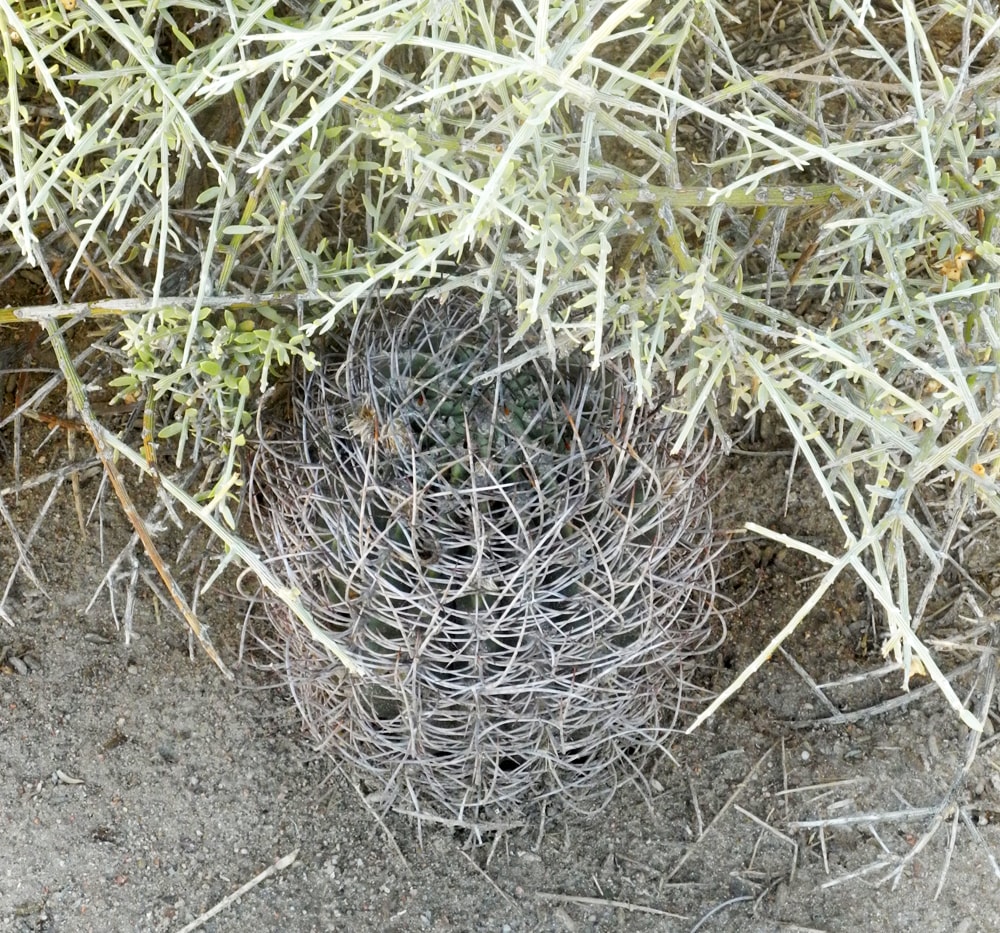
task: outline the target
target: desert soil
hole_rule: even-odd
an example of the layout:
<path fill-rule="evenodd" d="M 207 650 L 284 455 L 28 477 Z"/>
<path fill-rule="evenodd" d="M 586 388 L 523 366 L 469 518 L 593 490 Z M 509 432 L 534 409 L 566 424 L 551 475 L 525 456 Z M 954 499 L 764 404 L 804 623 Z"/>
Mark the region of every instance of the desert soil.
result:
<path fill-rule="evenodd" d="M 1000 885 L 996 868 L 997 750 L 988 734 L 963 777 L 968 735 L 937 692 L 918 679 L 900 707 L 834 724 L 810 724 L 843 711 L 865 710 L 902 695 L 899 672 L 887 672 L 879 652 L 880 624 L 857 582 L 846 577 L 743 690 L 696 734 L 675 737 L 670 754 L 650 774 L 653 800 L 623 789 L 607 811 L 592 817 L 550 812 L 544 825 L 476 847 L 447 826 L 417 826 L 402 816 L 375 814 L 328 758 L 312 750 L 286 689 L 239 652 L 246 606 L 222 583 L 197 605 L 236 679 L 230 683 L 189 641 L 183 624 L 142 581 L 154 575 L 144 558 L 139 563 L 138 601 L 129 640 L 119 627 L 131 565 L 124 563 L 111 589 L 101 582 L 130 533 L 124 518 L 94 471 L 80 483 L 84 507 L 97 502 L 82 533 L 66 482 L 27 553 L 38 582 L 20 565 L 3 606 L 12 623 L 0 626 L 0 932 L 182 931 L 262 872 L 285 863 L 199 926 L 206 931 L 497 931 L 953 931 L 1000 930 Z M 703 678 L 717 690 L 729 683 L 813 591 L 818 565 L 739 531 L 748 519 L 835 550 L 842 544 L 808 476 L 774 440 L 720 461 L 715 480 L 729 482 L 718 501 L 719 523 L 734 532 L 725 591 L 743 605 L 732 615 L 729 639 Z M 27 538 L 49 487 L 18 496 L 5 493 L 1 586 L 18 559 L 10 528 Z M 969 642 L 973 614 L 955 578 L 929 636 Z M 943 663 L 964 698 L 981 688 L 980 654 L 937 645 Z M 56 437 L 38 450 L 26 443 L 22 471 L 39 473 L 65 460 L 65 442 Z M 986 575 L 993 552 L 969 552 L 968 561 Z M 13 483 L 9 434 L 0 486 Z M 828 686 L 821 697 L 808 680 Z"/>

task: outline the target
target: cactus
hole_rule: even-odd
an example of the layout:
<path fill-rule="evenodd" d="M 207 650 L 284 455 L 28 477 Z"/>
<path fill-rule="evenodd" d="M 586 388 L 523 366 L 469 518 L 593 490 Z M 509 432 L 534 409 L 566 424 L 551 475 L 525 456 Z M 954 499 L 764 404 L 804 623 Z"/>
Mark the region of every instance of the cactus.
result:
<path fill-rule="evenodd" d="M 670 454 L 675 426 L 671 416 L 653 408 L 637 409 L 625 375 L 571 351 L 553 362 L 544 341 L 531 352 L 530 330 L 507 359 L 516 325 L 500 311 L 484 316 L 472 301 L 452 294 L 443 303 L 424 299 L 408 310 L 384 306 L 358 318 L 351 333 L 329 338 L 318 367 L 295 384 L 292 413 L 265 410 L 252 476 L 252 512 L 259 541 L 323 626 L 356 661 L 363 674 L 347 676 L 279 602 L 266 604 L 295 698 L 320 745 L 395 808 L 481 830 L 525 821 L 550 797 L 578 810 L 597 810 L 624 781 L 643 781 L 643 764 L 699 700 L 688 676 L 697 658 L 717 646 L 723 628 L 713 599 L 719 543 L 713 533 L 705 475 L 712 444 L 676 457 Z"/>

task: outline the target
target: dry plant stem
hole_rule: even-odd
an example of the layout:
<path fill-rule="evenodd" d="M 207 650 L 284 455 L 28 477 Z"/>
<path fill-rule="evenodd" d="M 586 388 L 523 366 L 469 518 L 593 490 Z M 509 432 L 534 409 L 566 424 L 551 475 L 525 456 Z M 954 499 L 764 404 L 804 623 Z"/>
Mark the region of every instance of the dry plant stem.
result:
<path fill-rule="evenodd" d="M 137 547 L 141 542 L 137 533 L 133 533 L 128 542 L 111 562 L 105 574 L 95 590 L 85 611 L 89 613 L 103 589 L 107 589 L 115 618 L 116 624 L 120 624 L 114 608 L 114 589 L 116 581 L 126 575 L 129 579 L 126 591 L 126 607 L 134 606 L 135 596 L 135 587 L 138 575 L 138 562 L 135 552 Z M 153 527 L 167 503 L 166 497 L 161 495 L 143 521 L 147 528 Z M 127 623 L 124 625 L 126 644 L 129 643 L 131 629 L 130 625 L 131 615 L 127 608 L 125 618 Z M 122 566 L 127 562 L 129 567 L 128 571 L 121 571 Z"/>
<path fill-rule="evenodd" d="M 283 584 L 248 545 L 168 477 L 159 475 L 143 456 L 130 448 L 93 418 L 92 410 L 88 407 L 89 419 L 85 425 L 94 438 L 95 447 L 103 453 L 97 459 L 46 474 L 10 491 L 16 492 L 20 488 L 26 488 L 107 462 L 108 447 L 130 461 L 145 474 L 157 480 L 165 495 L 161 500 L 169 507 L 171 502 L 179 503 L 192 515 L 205 525 L 216 540 L 221 541 L 227 551 L 227 559 L 237 558 L 255 574 L 265 588 L 286 604 L 318 642 L 352 674 L 361 674 L 363 669 L 316 625 L 295 590 Z M 70 305 L 36 310 L 44 313 L 37 318 L 53 338 L 53 348 L 61 346 L 60 367 L 70 389 L 87 403 L 77 371 L 58 332 L 56 322 L 67 315 Z M 38 403 L 58 385 L 59 377 L 54 375 L 0 423 L 0 427 Z M 82 317 L 104 314 L 119 316 L 129 313 L 134 302 L 113 302 L 114 308 L 85 307 Z M 234 308 L 243 306 L 240 302 L 207 300 L 204 305 Z M 146 303 L 142 307 L 173 307 L 171 302 Z M 12 321 L 26 320 L 21 312 L 10 312 Z M 89 353 L 89 348 L 77 358 L 80 362 Z M 255 306 L 256 301 L 246 301 L 247 306 Z M 0 318 L 4 318 L 8 312 L 0 310 Z"/>
<path fill-rule="evenodd" d="M 787 835 L 769 824 L 768 822 L 745 808 L 738 805 L 734 805 L 734 810 L 747 818 L 757 825 L 763 830 L 791 846 L 794 854 L 792 870 L 794 876 L 795 861 L 798 855 L 798 843 Z"/>
<path fill-rule="evenodd" d="M 926 610 L 945 567 L 950 562 L 945 560 L 943 556 L 951 554 L 955 537 L 965 518 L 972 496 L 972 491 L 966 486 L 960 486 L 954 492 L 953 496 L 961 501 L 953 509 L 953 514 L 945 533 L 936 550 L 942 556 L 932 562 L 931 570 L 923 584 L 921 594 L 913 614 L 914 621 L 912 626 L 915 633 L 924 618 Z"/>
<path fill-rule="evenodd" d="M 233 674 L 228 669 L 207 637 L 199 621 L 192 611 L 161 556 L 147 528 L 133 505 L 120 473 L 105 443 L 105 433 L 92 414 L 83 386 L 73 364 L 61 330 L 52 321 L 46 321 L 45 327 L 65 378 L 70 395 L 91 436 L 95 449 L 103 464 L 106 473 L 125 513 L 143 544 L 144 548 L 190 630 L 205 652 L 228 679 L 233 679 Z"/>
<path fill-rule="evenodd" d="M 985 853 L 995 877 L 1000 879 L 1000 865 L 976 824 L 972 819 L 970 814 L 967 808 L 963 807 L 959 811 L 962 821 L 970 833 Z"/>
<path fill-rule="evenodd" d="M 429 823 L 456 829 L 469 829 L 469 824 L 467 820 L 440 816 L 429 813 L 425 810 L 407 809 L 396 807 L 393 811 L 402 816 L 411 818 L 419 824 Z M 525 821 L 513 822 L 502 822 L 478 820 L 473 828 L 480 834 L 496 833 L 497 835 L 524 828 Z"/>
<path fill-rule="evenodd" d="M 0 324 L 31 322 L 46 323 L 71 318 L 82 320 L 100 317 L 124 317 L 128 315 L 138 315 L 160 309 L 177 308 L 193 310 L 195 306 L 209 308 L 226 308 L 234 311 L 255 309 L 261 305 L 283 307 L 300 303 L 323 301 L 324 297 L 319 291 L 298 293 L 270 293 L 255 295 L 206 296 L 196 302 L 194 298 L 183 296 L 173 296 L 154 299 L 106 299 L 90 302 L 77 302 L 62 304 L 0 308 Z"/>
<path fill-rule="evenodd" d="M 779 933 L 830 933 L 825 929 L 806 927 L 792 923 L 780 922 L 774 924 L 774 929 Z"/>
<path fill-rule="evenodd" d="M 782 655 L 785 659 L 806 683 L 815 694 L 823 706 L 830 712 L 833 717 L 840 715 L 840 712 L 811 676 L 795 659 L 783 646 L 779 648 Z"/>
<path fill-rule="evenodd" d="M 17 410 L 17 406 L 15 404 L 15 411 L 12 415 L 13 423 L 13 467 L 14 483 L 15 489 L 19 489 L 21 482 L 21 458 L 22 454 L 21 450 L 22 438 L 22 418 Z"/>
<path fill-rule="evenodd" d="M 460 850 L 461 854 L 471 866 L 507 903 L 514 907 L 518 906 L 515 900 L 501 888 L 491 876 L 479 866 L 471 856 L 465 850 Z"/>
<path fill-rule="evenodd" d="M 957 839 L 958 824 L 960 815 L 957 808 L 952 815 L 951 826 L 948 839 L 948 844 L 942 864 L 938 882 L 933 898 L 935 901 L 939 898 L 948 874 Z"/>
<path fill-rule="evenodd" d="M 745 777 L 732 792 L 719 810 L 712 819 L 704 831 L 688 848 L 671 870 L 661 881 L 661 885 L 669 881 L 677 874 L 693 853 L 702 840 L 708 835 L 757 773 L 765 762 L 770 756 L 776 746 L 772 744 L 758 760 Z"/>
<path fill-rule="evenodd" d="M 825 883 L 824 887 L 834 886 L 863 876 L 890 869 L 879 883 L 891 880 L 895 888 L 900 882 L 904 871 L 926 848 L 941 828 L 950 821 L 952 828 L 935 897 L 940 894 L 950 865 L 958 819 L 974 830 L 966 807 L 958 799 L 977 755 L 982 737 L 981 731 L 969 730 L 965 759 L 942 798 L 934 805 L 890 811 L 871 812 L 821 819 L 792 821 L 787 825 L 790 831 L 817 829 L 822 833 L 826 828 L 862 826 L 869 830 L 885 851 L 887 856 L 859 869 Z M 930 818 L 930 823 L 913 845 L 901 856 L 896 856 L 879 837 L 875 827 L 880 823 L 924 820 Z M 986 718 L 996 690 L 995 631 L 991 635 L 991 643 L 973 666 L 979 667 L 981 684 L 977 715 Z M 972 833 L 984 847 L 998 877 L 1000 872 L 993 856 L 978 831 Z"/>
<path fill-rule="evenodd" d="M 788 781 L 787 752 L 785 737 L 781 738 L 781 753 L 782 783 L 782 790 L 779 794 L 785 815 L 786 822 L 789 814 Z"/>
<path fill-rule="evenodd" d="M 41 403 L 59 384 L 62 378 L 58 375 L 53 375 L 41 386 L 20 402 L 7 416 L 0 420 L 0 429 L 10 423 L 16 426 L 22 417 L 33 417 L 37 420 L 41 420 L 34 411 Z"/>
<path fill-rule="evenodd" d="M 622 909 L 627 911 L 671 918 L 681 920 L 689 920 L 688 916 L 649 907 L 616 900 L 611 900 L 586 896 L 575 896 L 541 891 L 534 894 L 537 899 L 551 902 Z"/>
<path fill-rule="evenodd" d="M 695 838 L 700 839 L 703 835 L 705 830 L 703 818 L 693 778 L 690 771 L 686 771 L 686 776 L 691 797 L 692 805 L 695 817 L 696 827 Z"/>
<path fill-rule="evenodd" d="M 813 820 L 798 820 L 789 822 L 789 830 L 796 831 L 821 828 L 859 826 L 868 826 L 877 822 L 902 822 L 923 818 L 937 814 L 939 810 L 938 805 L 918 808 L 909 808 L 904 810 L 871 812 L 854 814 L 848 816 Z"/>
<path fill-rule="evenodd" d="M 972 826 L 965 808 L 956 801 L 964 785 L 977 755 L 983 732 L 971 730 L 967 739 L 966 757 L 962 767 L 956 774 L 945 795 L 939 803 L 931 825 L 905 855 L 887 878 L 892 878 L 894 888 L 900 883 L 903 871 L 929 843 L 943 824 L 956 808 L 967 825 Z M 989 714 L 996 688 L 996 628 L 993 629 L 989 649 L 978 659 L 982 685 L 980 693 L 979 714 L 984 720 Z M 997 866 L 990 850 L 985 847 L 996 873 Z M 975 832 L 980 841 L 985 846 L 979 834 Z"/>
<path fill-rule="evenodd" d="M 241 887 L 236 891 L 224 898 L 208 911 L 181 929 L 178 933 L 191 933 L 199 928 L 215 916 L 230 906 L 240 898 L 272 875 L 283 870 L 293 864 L 300 850 L 296 849 L 287 855 L 279 859 Z"/>
<path fill-rule="evenodd" d="M 696 933 L 715 915 L 725 909 L 737 904 L 753 900 L 752 895 L 743 895 L 726 900 L 716 905 L 701 917 L 695 925 L 691 929 L 690 933 Z"/>
<path fill-rule="evenodd" d="M 352 675 L 364 675 L 364 668 L 340 647 L 315 621 L 302 602 L 297 591 L 283 584 L 269 569 L 259 556 L 245 541 L 224 525 L 203 506 L 196 501 L 182 488 L 164 475 L 160 474 L 157 479 L 170 499 L 181 504 L 185 510 L 204 524 L 216 539 L 224 544 L 231 558 L 237 558 L 256 575 L 264 588 L 281 600 L 318 643 Z M 142 455 L 131 448 L 97 422 L 93 420 L 88 427 L 96 431 L 105 446 L 112 448 L 127 459 L 146 475 L 153 477 L 153 470 Z"/>
<path fill-rule="evenodd" d="M 905 707 L 915 701 L 939 689 L 936 684 L 929 683 L 876 705 L 852 712 L 839 712 L 834 716 L 818 719 L 789 721 L 785 723 L 795 729 L 805 729 L 828 725 L 840 725 L 863 721 L 888 712 Z M 970 661 L 952 670 L 949 675 L 952 680 L 973 670 L 977 666 L 977 661 Z"/>
<path fill-rule="evenodd" d="M 24 550 L 28 553 L 36 536 L 43 525 L 45 517 L 55 500 L 57 494 L 62 485 L 65 477 L 61 476 L 53 485 L 45 502 L 39 511 L 36 519 L 26 538 L 22 543 Z M 0 606 L 4 606 L 16 579 L 16 575 L 21 563 L 19 558 L 9 577 L 0 601 Z M 47 595 L 46 589 L 40 587 L 40 591 Z M 0 493 L 0 505 L 2 505 L 2 493 Z"/>
<path fill-rule="evenodd" d="M 78 525 L 82 538 L 86 533 L 86 526 L 83 511 L 80 482 L 80 474 L 77 470 L 71 473 L 71 482 L 75 511 L 78 521 Z M 76 459 L 76 439 L 74 430 L 66 430 L 66 438 L 68 459 L 72 464 Z M 72 419 L 74 415 L 74 406 L 71 399 L 67 399 L 67 418 Z"/>
<path fill-rule="evenodd" d="M 893 858 L 883 858 L 864 867 L 825 882 L 821 886 L 823 889 L 830 888 L 849 883 L 857 879 L 867 877 L 892 865 L 894 860 Z"/>
<path fill-rule="evenodd" d="M 138 534 L 133 534 L 128 543 L 113 560 L 95 590 L 85 610 L 88 614 L 93 607 L 103 589 L 107 588 L 110 592 L 117 578 L 127 574 L 120 574 L 119 569 L 127 560 L 131 569 L 135 559 L 134 549 L 140 542 Z M 147 516 L 146 520 L 147 526 L 151 521 L 153 516 Z M 132 572 L 130 568 L 128 575 Z"/>
<path fill-rule="evenodd" d="M 387 826 L 380 813 L 372 806 L 363 790 L 357 782 L 352 780 L 341 767 L 340 771 L 349 783 L 363 805 L 378 825 L 391 848 L 403 867 L 409 872 L 411 867 L 391 830 Z M 332 790 L 324 797 L 327 798 L 332 794 Z"/>
<path fill-rule="evenodd" d="M 767 645 L 694 721 L 687 731 L 692 732 L 712 715 L 758 670 L 770 659 L 773 654 L 795 631 L 846 567 L 851 566 L 868 585 L 873 594 L 878 591 L 878 586 L 859 558 L 869 543 L 865 538 L 855 540 L 843 556 L 839 558 L 787 535 L 778 533 L 748 521 L 747 529 L 812 556 L 832 566 L 824 575 L 821 582 L 784 627 L 771 639 Z M 924 643 L 917 638 L 902 616 L 897 613 L 896 626 L 907 639 L 907 645 L 923 664 L 924 668 L 962 720 L 970 728 L 981 732 L 984 724 L 966 709 Z M 885 608 L 890 611 L 893 607 L 888 603 Z M 908 685 L 908 675 L 904 682 Z"/>
<path fill-rule="evenodd" d="M 14 570 L 15 573 L 18 567 L 22 567 L 31 581 L 42 593 L 46 590 L 36 575 L 28 557 L 28 552 L 14 523 L 11 515 L 1 495 L 0 497 L 0 515 L 10 531 L 18 556 L 18 560 Z"/>

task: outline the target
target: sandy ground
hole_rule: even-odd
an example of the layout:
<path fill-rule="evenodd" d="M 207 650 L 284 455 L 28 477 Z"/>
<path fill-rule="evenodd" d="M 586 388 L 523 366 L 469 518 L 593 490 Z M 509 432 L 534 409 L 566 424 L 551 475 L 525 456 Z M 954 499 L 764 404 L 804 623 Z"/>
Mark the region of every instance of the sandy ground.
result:
<path fill-rule="evenodd" d="M 899 674 L 875 675 L 882 664 L 870 609 L 852 581 L 845 579 L 788 644 L 703 730 L 675 741 L 671 755 L 650 774 L 656 794 L 648 803 L 628 789 L 594 819 L 551 811 L 545 826 L 474 849 L 448 827 L 416 826 L 401 816 L 373 814 L 345 778 L 310 748 L 288 695 L 266 673 L 238 661 L 244 607 L 218 588 L 198 607 L 237 678 L 229 684 L 200 652 L 191 655 L 183 624 L 142 585 L 130 644 L 116 627 L 103 573 L 128 533 L 114 502 L 104 503 L 81 535 L 68 491 L 63 489 L 30 553 L 41 590 L 20 569 L 4 607 L 14 623 L 0 628 L 0 931 L 182 931 L 215 907 L 223 908 L 198 928 L 208 931 L 597 931 L 1000 930 L 1000 886 L 993 854 L 1000 846 L 993 818 L 998 799 L 996 747 L 987 736 L 967 776 L 948 794 L 966 756 L 967 736 L 934 689 L 914 693 L 902 708 L 854 722 L 808 725 L 833 714 L 810 684 L 863 674 L 865 679 L 824 690 L 837 710 L 863 709 L 899 695 Z M 734 547 L 728 591 L 746 604 L 733 616 L 731 636 L 707 677 L 719 689 L 730 681 L 811 591 L 816 568 L 793 553 L 750 542 Z M 788 457 L 778 451 L 727 460 L 723 524 L 736 529 L 749 519 L 837 547 L 807 479 L 798 475 L 785 504 Z M 39 497 L 3 498 L 23 535 L 38 513 Z M 977 690 L 975 654 L 943 655 L 942 664 L 973 669 L 955 680 L 960 692 Z M 2 541 L 5 580 L 17 556 L 7 529 Z M 958 603 L 940 622 L 941 635 L 961 626 Z M 100 477 L 83 482 L 85 501 L 93 501 Z M 271 873 L 229 903 L 226 899 L 270 868 Z"/>

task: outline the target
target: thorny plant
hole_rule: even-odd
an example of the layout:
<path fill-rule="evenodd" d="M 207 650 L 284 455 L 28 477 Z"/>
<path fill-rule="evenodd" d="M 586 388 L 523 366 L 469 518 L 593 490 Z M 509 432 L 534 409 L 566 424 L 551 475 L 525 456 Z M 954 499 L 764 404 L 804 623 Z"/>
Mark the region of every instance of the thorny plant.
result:
<path fill-rule="evenodd" d="M 541 325 L 550 356 L 568 344 L 630 364 L 637 400 L 666 377 L 684 421 L 679 450 L 707 412 L 725 441 L 724 406 L 745 417 L 777 411 L 844 534 L 839 554 L 788 541 L 830 565 L 815 591 L 745 677 L 788 636 L 844 570 L 854 570 L 885 614 L 887 652 L 898 659 L 905 680 L 925 669 L 972 729 L 982 723 L 963 706 L 918 634 L 929 592 L 914 593 L 906 562 L 919 553 L 939 575 L 961 522 L 981 505 L 997 511 L 997 354 L 1000 347 L 996 274 L 998 15 L 987 0 L 832 0 L 822 3 L 614 0 L 330 2 L 114 3 L 0 2 L 0 33 L 5 69 L 0 117 L 0 227 L 7 238 L 3 281 L 28 263 L 40 267 L 53 304 L 32 316 L 128 310 L 136 320 L 131 372 L 159 402 L 142 353 L 157 356 L 156 333 L 175 308 L 198 311 L 154 371 L 176 366 L 195 382 L 177 390 L 200 407 L 182 428 L 234 439 L 243 416 L 238 377 L 228 402 L 211 407 L 196 386 L 220 376 L 200 368 L 202 307 L 276 308 L 308 334 L 328 330 L 375 289 L 431 285 L 477 287 L 487 309 L 498 291 L 514 295 L 524 328 Z M 942 520 L 922 518 L 918 503 L 931 489 L 947 491 L 949 509 Z M 187 402 L 157 409 L 161 421 L 186 417 Z M 232 464 L 217 489 L 232 485 Z"/>
<path fill-rule="evenodd" d="M 293 398 L 267 408 L 252 477 L 251 513 L 271 566 L 299 590 L 319 623 L 366 674 L 346 678 L 277 600 L 264 601 L 276 635 L 275 651 L 313 736 L 384 804 L 423 819 L 441 819 L 475 832 L 517 824 L 549 803 L 591 811 L 604 807 L 621 784 L 646 785 L 641 765 L 705 701 L 691 674 L 718 648 L 724 629 L 715 582 L 719 552 L 705 480 L 714 445 L 709 437 L 683 457 L 668 454 L 678 417 L 632 406 L 628 382 L 612 364 L 594 369 L 579 351 L 552 369 L 543 358 L 520 368 L 507 366 L 505 350 L 516 322 L 502 306 L 482 322 L 477 301 L 455 293 L 443 304 L 431 298 L 370 309 L 348 336 L 330 340 L 314 373 L 303 374 Z"/>

